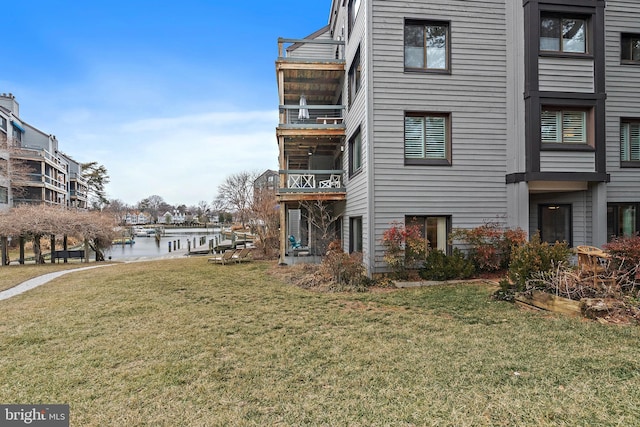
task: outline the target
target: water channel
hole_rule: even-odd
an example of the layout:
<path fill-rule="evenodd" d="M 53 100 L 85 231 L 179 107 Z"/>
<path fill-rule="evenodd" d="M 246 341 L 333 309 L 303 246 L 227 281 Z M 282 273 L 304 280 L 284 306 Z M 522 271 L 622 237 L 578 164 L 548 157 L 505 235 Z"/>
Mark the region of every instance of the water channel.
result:
<path fill-rule="evenodd" d="M 221 240 L 220 228 L 177 228 L 175 229 L 166 229 L 162 235 L 159 244 L 153 235 L 149 237 L 134 237 L 135 244 L 115 244 L 105 251 L 105 256 L 106 260 L 129 261 L 159 258 L 169 256 L 180 256 L 186 254 L 189 240 L 192 250 L 208 249 L 210 240 Z M 201 246 L 200 242 L 202 237 L 204 242 Z M 169 244 L 171 244 L 171 251 L 169 251 Z"/>

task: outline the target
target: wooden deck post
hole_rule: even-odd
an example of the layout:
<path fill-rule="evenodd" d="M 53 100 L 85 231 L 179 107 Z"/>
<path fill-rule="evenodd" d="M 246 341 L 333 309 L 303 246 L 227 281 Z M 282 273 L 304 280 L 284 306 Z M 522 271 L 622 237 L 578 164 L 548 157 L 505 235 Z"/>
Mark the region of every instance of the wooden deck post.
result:
<path fill-rule="evenodd" d="M 287 235 L 286 230 L 287 232 L 286 213 L 286 204 L 281 202 L 280 209 L 280 239 L 279 243 L 280 247 L 279 264 L 282 265 L 286 265 L 286 253 L 287 239 Z"/>

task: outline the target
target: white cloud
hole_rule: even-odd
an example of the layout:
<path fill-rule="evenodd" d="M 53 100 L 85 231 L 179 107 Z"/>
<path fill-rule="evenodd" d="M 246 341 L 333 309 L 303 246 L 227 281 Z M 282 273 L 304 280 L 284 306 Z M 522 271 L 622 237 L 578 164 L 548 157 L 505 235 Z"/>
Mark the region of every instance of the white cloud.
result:
<path fill-rule="evenodd" d="M 277 168 L 278 149 L 275 134 L 277 111 L 255 111 L 251 112 L 214 112 L 190 115 L 139 120 L 124 124 L 103 134 L 96 130 L 78 129 L 73 139 L 91 140 L 90 147 L 79 148 L 83 158 L 97 161 L 107 167 L 111 180 L 107 188 L 109 197 L 121 199 L 127 203 L 133 204 L 153 194 L 161 195 L 168 203 L 194 205 L 200 200 L 211 201 L 215 197 L 218 185 L 230 174 L 242 171 L 258 171 Z"/>

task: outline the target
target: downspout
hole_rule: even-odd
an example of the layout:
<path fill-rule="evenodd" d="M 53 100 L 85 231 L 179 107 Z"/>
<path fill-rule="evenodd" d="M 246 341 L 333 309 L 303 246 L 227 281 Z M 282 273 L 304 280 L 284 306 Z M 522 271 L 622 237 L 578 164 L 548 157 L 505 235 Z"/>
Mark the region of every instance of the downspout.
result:
<path fill-rule="evenodd" d="M 373 10 L 372 1 L 362 3 L 366 15 L 365 34 L 363 38 L 366 42 L 366 62 L 367 66 L 366 79 L 367 90 L 366 92 L 365 113 L 367 120 L 367 130 L 366 134 L 367 148 L 367 189 L 368 195 L 367 218 L 367 257 L 368 261 L 367 268 L 367 273 L 370 277 L 374 272 L 375 268 L 375 249 L 376 245 L 375 230 L 375 223 L 374 219 L 375 215 L 374 184 L 374 161 L 375 159 L 373 145 L 374 140 L 373 115 L 373 45 L 372 41 L 373 15 Z"/>

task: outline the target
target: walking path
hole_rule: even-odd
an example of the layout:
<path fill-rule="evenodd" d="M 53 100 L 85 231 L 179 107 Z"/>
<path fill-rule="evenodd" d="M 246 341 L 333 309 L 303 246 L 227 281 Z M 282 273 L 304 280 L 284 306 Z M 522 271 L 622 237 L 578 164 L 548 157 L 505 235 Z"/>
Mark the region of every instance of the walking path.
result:
<path fill-rule="evenodd" d="M 114 263 L 110 264 L 102 264 L 49 273 L 30 279 L 18 285 L 3 291 L 0 291 L 0 301 L 10 298 L 42 285 L 56 278 L 64 275 L 73 272 L 109 266 L 118 265 L 118 263 Z M 184 258 L 186 254 L 186 249 L 181 251 L 180 250 L 169 253 L 160 257 L 138 257 L 140 258 L 125 261 L 124 263 L 140 262 L 149 261 Z"/>
<path fill-rule="evenodd" d="M 74 269 L 59 271 L 45 274 L 28 280 L 16 286 L 0 292 L 0 301 L 10 298 L 42 285 L 56 278 L 64 275 L 73 272 L 97 268 L 114 265 L 116 264 L 102 264 Z"/>

